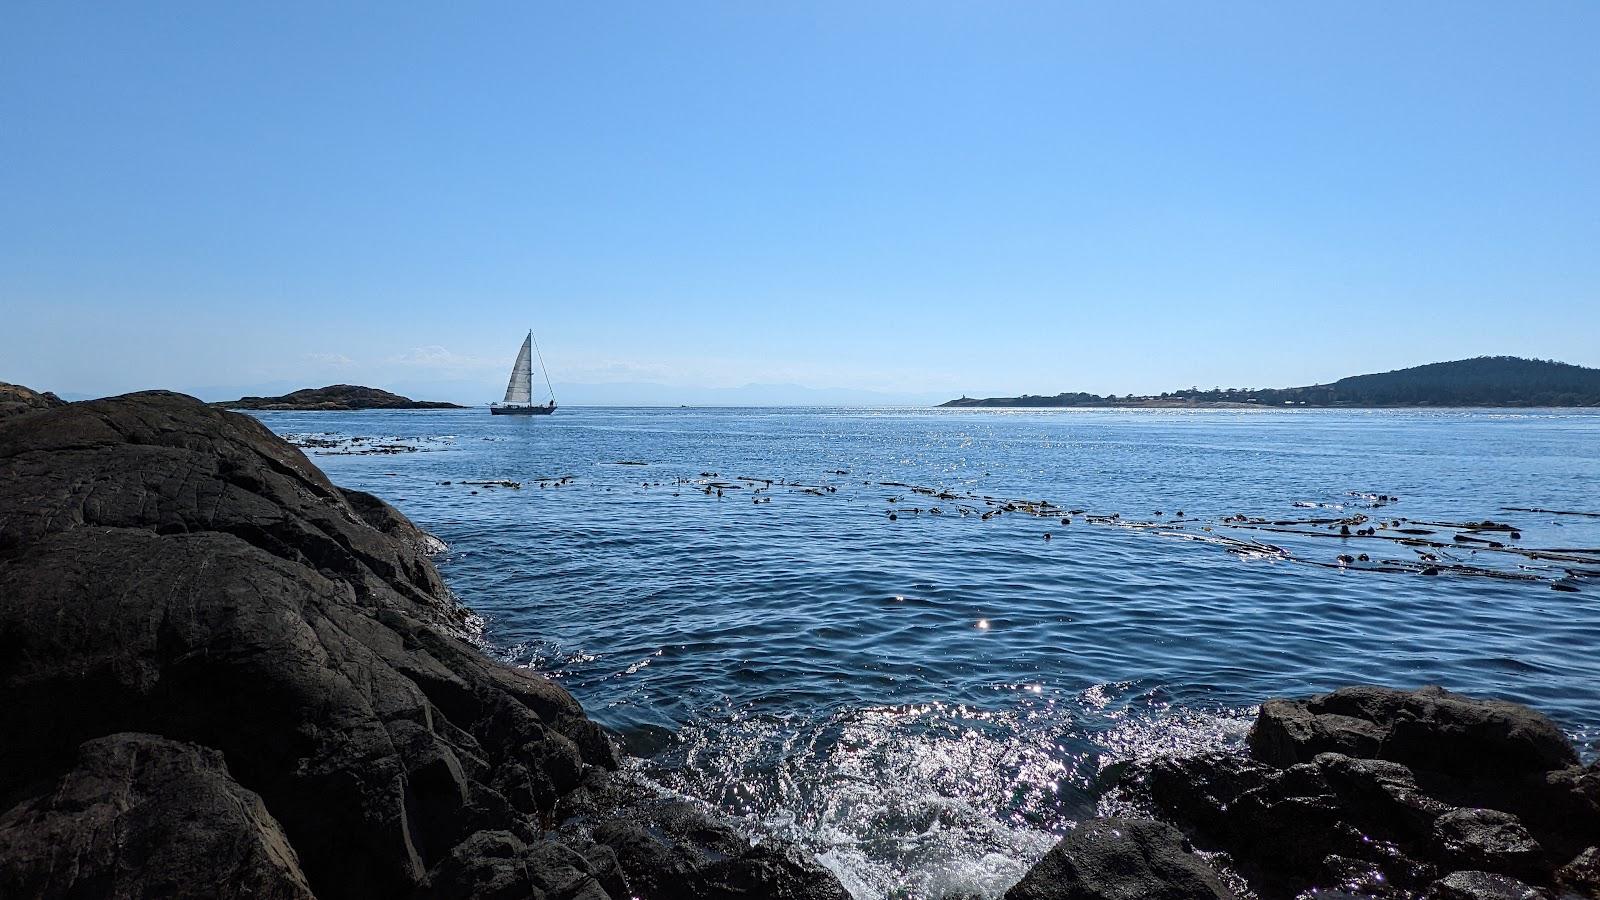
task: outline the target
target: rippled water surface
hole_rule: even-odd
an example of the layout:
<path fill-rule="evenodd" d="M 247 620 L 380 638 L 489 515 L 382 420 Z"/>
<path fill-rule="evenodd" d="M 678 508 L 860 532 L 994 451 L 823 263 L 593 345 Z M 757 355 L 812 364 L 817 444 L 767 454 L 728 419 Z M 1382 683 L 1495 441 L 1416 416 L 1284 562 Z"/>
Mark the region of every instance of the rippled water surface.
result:
<path fill-rule="evenodd" d="M 566 409 L 548 418 L 491 417 L 484 411 L 260 414 L 277 433 L 395 440 L 426 452 L 338 456 L 347 445 L 307 449 L 337 483 L 378 493 L 452 547 L 438 562 L 455 592 L 487 618 L 495 652 L 558 677 L 597 719 L 624 735 L 645 776 L 726 809 L 754 833 L 780 832 L 810 845 L 860 898 L 999 894 L 1076 819 L 1093 811 L 1093 776 L 1113 760 L 1239 739 L 1259 699 L 1366 681 L 1406 686 L 1429 683 L 1531 703 L 1554 717 L 1591 751 L 1600 730 L 1600 564 L 1510 553 L 1481 542 L 1567 551 L 1600 548 L 1600 518 L 1502 510 L 1505 506 L 1600 512 L 1600 414 L 1564 411 L 1053 411 Z M 1371 537 L 1342 538 L 1329 523 L 1271 525 L 1363 516 L 1355 529 L 1408 519 Z M 1424 525 L 1487 520 L 1514 524 L 1521 537 Z M 1400 526 L 1429 530 L 1445 549 L 1396 542 Z M 520 481 L 518 489 L 463 481 Z"/>

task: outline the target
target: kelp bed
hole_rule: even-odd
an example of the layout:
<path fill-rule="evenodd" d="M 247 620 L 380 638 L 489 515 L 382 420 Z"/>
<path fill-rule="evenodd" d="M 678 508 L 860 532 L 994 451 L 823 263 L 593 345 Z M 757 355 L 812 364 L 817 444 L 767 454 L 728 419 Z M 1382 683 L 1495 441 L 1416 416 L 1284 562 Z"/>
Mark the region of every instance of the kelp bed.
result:
<path fill-rule="evenodd" d="M 1302 514 L 1275 518 L 1240 513 L 1219 517 L 1196 517 L 1179 510 L 1156 510 L 1149 517 L 1125 517 L 1119 512 L 1097 512 L 1044 499 L 1010 498 L 888 480 L 840 480 L 851 473 L 837 469 L 812 482 L 743 475 L 725 477 L 710 471 L 666 481 L 641 481 L 641 489 L 672 488 L 674 496 L 748 497 L 755 505 L 771 504 L 774 495 L 820 498 L 843 496 L 852 500 L 881 491 L 887 520 L 898 522 L 923 517 L 958 517 L 986 523 L 1003 516 L 1023 516 L 1061 527 L 1120 528 L 1140 531 L 1164 539 L 1189 541 L 1214 546 L 1235 556 L 1359 572 L 1483 578 L 1548 584 L 1554 590 L 1576 592 L 1600 577 L 1600 548 L 1527 546 L 1522 543 L 1523 529 L 1513 522 L 1494 519 L 1447 521 L 1391 515 L 1387 510 L 1401 502 L 1398 496 L 1350 490 L 1344 503 L 1293 502 L 1290 507 Z M 1600 517 L 1600 513 L 1527 507 L 1503 507 L 1496 512 L 1553 516 Z M 1339 514 L 1317 516 L 1304 510 L 1331 509 Z M 1046 529 L 1041 538 L 1051 541 L 1055 532 Z"/>

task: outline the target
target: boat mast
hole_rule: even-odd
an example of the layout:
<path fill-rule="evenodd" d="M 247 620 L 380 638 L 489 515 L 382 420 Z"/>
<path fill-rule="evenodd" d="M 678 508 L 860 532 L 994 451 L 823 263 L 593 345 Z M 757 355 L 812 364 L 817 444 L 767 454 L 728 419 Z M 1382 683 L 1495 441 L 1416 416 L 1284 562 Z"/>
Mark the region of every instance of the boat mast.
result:
<path fill-rule="evenodd" d="M 530 327 L 529 336 L 533 343 L 536 354 L 539 359 L 542 372 L 545 378 L 552 402 L 555 400 L 553 390 L 553 386 L 550 382 L 547 369 L 542 358 L 542 353 L 539 349 L 536 337 L 534 337 L 533 331 Z"/>

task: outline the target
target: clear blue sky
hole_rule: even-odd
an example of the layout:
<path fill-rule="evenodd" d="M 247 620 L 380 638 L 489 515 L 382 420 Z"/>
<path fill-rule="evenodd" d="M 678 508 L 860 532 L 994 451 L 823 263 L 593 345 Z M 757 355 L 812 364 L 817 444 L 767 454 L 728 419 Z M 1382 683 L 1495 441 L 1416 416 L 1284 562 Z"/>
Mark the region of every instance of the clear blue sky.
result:
<path fill-rule="evenodd" d="M 1507 353 L 1600 364 L 1600 3 L 774 3 L 240 4 L 17 2 L 0 10 L 0 379 L 91 395 L 158 385 L 198 391 L 353 380 L 482 401 L 496 397 L 524 327 L 536 326 L 557 383 L 635 382 L 713 387 L 772 382 L 938 396 L 1299 384 L 1460 356 Z"/>

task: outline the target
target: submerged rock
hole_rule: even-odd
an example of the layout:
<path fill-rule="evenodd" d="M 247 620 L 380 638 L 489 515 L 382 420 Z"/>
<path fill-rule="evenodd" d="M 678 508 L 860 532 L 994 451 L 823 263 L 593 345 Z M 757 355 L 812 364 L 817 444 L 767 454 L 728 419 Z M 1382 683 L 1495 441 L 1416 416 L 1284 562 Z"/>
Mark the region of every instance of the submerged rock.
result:
<path fill-rule="evenodd" d="M 461 610 L 427 558 L 428 537 L 377 497 L 337 488 L 300 453 L 255 421 L 176 394 L 153 392 L 75 404 L 0 420 L 0 756 L 0 858 L 0 896 L 105 896 L 178 896 L 320 897 L 660 897 L 630 884 L 609 847 L 561 828 L 563 800 L 583 783 L 609 779 L 618 762 L 611 741 L 564 689 L 536 675 L 489 660 L 463 637 Z M 649 810 L 594 804 L 589 823 L 619 822 L 650 829 Z M 797 897 L 832 897 L 810 871 L 806 880 L 774 881 Z M 191 826 L 213 834 L 225 847 L 185 839 Z M 109 827 L 124 839 L 115 857 L 105 857 Z M 773 871 L 762 858 L 729 876 Z"/>

